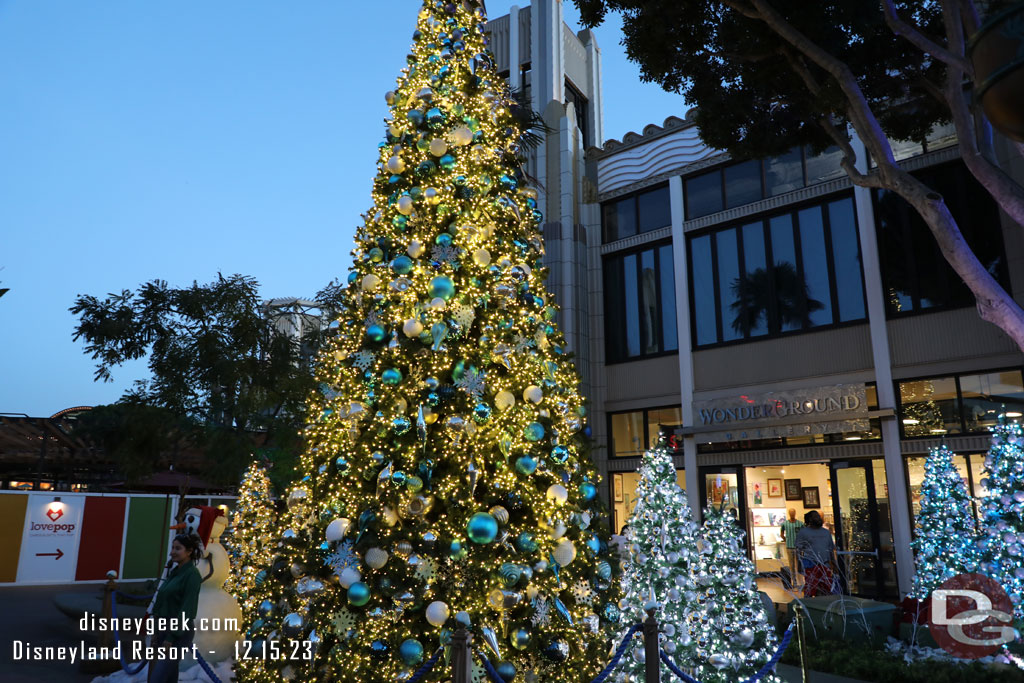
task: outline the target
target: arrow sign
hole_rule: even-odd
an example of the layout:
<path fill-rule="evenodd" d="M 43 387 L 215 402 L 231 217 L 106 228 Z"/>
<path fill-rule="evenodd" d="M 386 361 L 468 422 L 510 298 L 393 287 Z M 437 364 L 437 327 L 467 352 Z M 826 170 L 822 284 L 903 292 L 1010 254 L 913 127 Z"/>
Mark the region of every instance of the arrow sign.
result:
<path fill-rule="evenodd" d="M 55 556 L 55 560 L 59 560 L 65 554 L 58 548 L 55 553 L 36 553 L 36 556 Z"/>

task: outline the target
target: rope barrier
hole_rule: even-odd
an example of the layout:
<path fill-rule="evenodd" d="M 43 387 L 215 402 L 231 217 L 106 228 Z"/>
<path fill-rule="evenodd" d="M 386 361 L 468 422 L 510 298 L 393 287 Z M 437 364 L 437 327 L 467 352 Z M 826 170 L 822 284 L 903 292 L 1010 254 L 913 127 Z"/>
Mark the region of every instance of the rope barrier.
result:
<path fill-rule="evenodd" d="M 418 683 L 426 674 L 430 672 L 439 659 L 444 649 L 443 646 L 438 648 L 435 652 L 410 678 L 406 683 Z"/>
<path fill-rule="evenodd" d="M 774 654 L 754 675 L 742 682 L 744 683 L 758 683 L 763 677 L 774 669 L 791 640 L 794 633 L 795 622 L 788 627 L 781 640 Z M 688 675 L 680 669 L 675 664 L 664 651 L 660 651 L 660 658 L 669 668 L 675 675 L 686 683 L 701 683 Z"/>
<path fill-rule="evenodd" d="M 504 680 L 493 666 L 487 657 L 477 650 L 477 655 L 479 656 L 483 663 L 485 671 L 493 683 L 506 683 Z"/>

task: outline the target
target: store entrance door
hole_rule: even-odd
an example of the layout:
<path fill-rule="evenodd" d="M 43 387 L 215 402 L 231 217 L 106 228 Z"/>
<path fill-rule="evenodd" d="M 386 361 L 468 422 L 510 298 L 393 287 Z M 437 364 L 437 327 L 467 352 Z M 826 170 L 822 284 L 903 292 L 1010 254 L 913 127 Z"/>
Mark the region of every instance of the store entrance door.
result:
<path fill-rule="evenodd" d="M 836 541 L 840 552 L 840 574 L 844 583 L 844 592 L 854 595 L 873 598 L 885 598 L 895 593 L 896 586 L 892 554 L 887 495 L 883 484 L 881 492 L 876 489 L 876 468 L 873 460 L 857 461 L 832 461 L 831 474 Z"/>

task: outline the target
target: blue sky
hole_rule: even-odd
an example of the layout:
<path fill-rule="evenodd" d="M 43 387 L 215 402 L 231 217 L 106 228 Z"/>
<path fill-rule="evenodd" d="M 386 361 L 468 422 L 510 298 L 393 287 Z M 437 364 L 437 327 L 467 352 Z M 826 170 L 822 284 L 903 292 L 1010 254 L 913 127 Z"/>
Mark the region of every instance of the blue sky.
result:
<path fill-rule="evenodd" d="M 304 0 L 300 3 L 260 0 L 141 2 L 137 0 L 0 0 L 0 286 L 12 289 L 0 301 L 0 411 L 45 416 L 71 406 L 113 402 L 146 370 L 142 362 L 115 370 L 113 384 L 93 383 L 93 363 L 71 337 L 76 320 L 67 310 L 79 293 L 100 296 L 161 277 L 176 286 L 211 281 L 218 271 L 255 276 L 265 297 L 309 296 L 348 268 L 352 234 L 367 209 L 386 107 L 383 97 L 404 64 L 419 0 Z M 616 16 L 595 32 L 603 59 L 606 140 L 683 112 L 682 99 L 638 80 L 639 68 L 625 60 Z M 490 17 L 506 14 L 513 1 L 488 0 Z M 576 7 L 565 2 L 566 22 L 578 30 Z"/>

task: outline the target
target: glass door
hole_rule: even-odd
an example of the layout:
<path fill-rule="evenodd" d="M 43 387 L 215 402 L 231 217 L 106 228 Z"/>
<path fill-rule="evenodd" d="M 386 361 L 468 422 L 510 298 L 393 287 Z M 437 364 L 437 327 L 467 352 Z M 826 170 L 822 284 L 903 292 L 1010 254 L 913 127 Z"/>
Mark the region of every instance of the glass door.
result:
<path fill-rule="evenodd" d="M 869 460 L 852 462 L 834 461 L 831 466 L 834 521 L 832 530 L 840 552 L 840 572 L 846 593 L 853 595 L 876 598 L 895 596 L 897 592 L 893 550 L 883 463 Z"/>
<path fill-rule="evenodd" d="M 712 506 L 732 514 L 745 533 L 749 535 L 750 525 L 748 519 L 746 496 L 742 494 L 744 487 L 744 478 L 742 472 L 743 467 L 716 467 L 701 468 L 700 482 L 701 488 L 700 494 L 702 503 L 706 508 Z M 748 537 L 747 548 L 752 547 Z"/>

